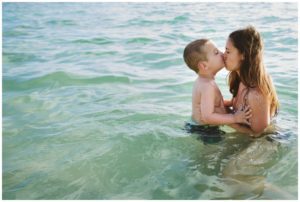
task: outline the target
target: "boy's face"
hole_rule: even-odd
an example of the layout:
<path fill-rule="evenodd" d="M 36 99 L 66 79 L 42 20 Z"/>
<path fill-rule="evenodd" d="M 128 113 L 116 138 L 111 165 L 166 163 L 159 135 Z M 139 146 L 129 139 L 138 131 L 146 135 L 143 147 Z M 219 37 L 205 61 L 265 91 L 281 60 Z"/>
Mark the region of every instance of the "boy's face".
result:
<path fill-rule="evenodd" d="M 223 54 L 216 46 L 212 41 L 208 41 L 205 45 L 205 47 L 207 55 L 208 68 L 209 68 L 216 71 L 216 72 L 220 70 L 225 66 L 223 58 Z"/>

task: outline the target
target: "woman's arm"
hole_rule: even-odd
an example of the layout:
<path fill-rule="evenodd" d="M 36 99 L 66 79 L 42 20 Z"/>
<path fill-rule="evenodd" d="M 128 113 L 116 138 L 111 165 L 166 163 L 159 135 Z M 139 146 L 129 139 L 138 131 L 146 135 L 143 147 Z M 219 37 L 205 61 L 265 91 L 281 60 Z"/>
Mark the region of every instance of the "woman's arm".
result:
<path fill-rule="evenodd" d="M 250 126 L 252 131 L 256 134 L 261 134 L 264 130 L 270 123 L 270 106 L 269 101 L 267 97 L 262 95 L 258 90 L 250 90 L 249 94 L 248 95 L 248 104 L 249 106 L 252 110 L 252 116 L 250 119 Z"/>
<path fill-rule="evenodd" d="M 251 130 L 251 128 L 244 126 L 243 126 L 239 124 L 229 124 L 228 126 L 232 128 L 233 128 L 239 132 L 244 133 L 251 134 L 251 136 L 257 136 L 259 135 L 255 134 L 253 130 Z"/>
<path fill-rule="evenodd" d="M 251 89 L 253 90 L 250 90 L 248 95 L 246 95 L 247 97 L 248 102 L 244 103 L 245 104 L 246 104 L 251 108 L 252 112 L 252 116 L 249 121 L 250 123 L 249 127 L 241 125 L 242 124 L 231 124 L 227 125 L 242 133 L 247 133 L 251 135 L 251 136 L 258 137 L 263 133 L 265 128 L 269 125 L 270 121 L 270 109 L 269 100 L 259 92 L 257 90 Z"/>

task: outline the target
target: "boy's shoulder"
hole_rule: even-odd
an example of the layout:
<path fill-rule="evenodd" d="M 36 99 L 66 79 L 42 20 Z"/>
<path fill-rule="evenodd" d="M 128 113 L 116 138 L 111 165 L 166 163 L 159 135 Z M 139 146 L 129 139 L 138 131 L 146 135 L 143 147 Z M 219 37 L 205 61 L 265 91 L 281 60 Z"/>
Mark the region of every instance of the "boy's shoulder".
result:
<path fill-rule="evenodd" d="M 199 77 L 195 80 L 194 85 L 194 89 L 198 91 L 200 93 L 206 91 L 211 91 L 219 88 L 218 87 L 216 84 L 214 80 L 204 79 Z"/>
<path fill-rule="evenodd" d="M 209 88 L 212 87 L 217 87 L 217 86 L 216 82 L 212 79 L 210 79 L 198 77 L 195 81 L 195 84 L 198 85 L 204 86 Z"/>
<path fill-rule="evenodd" d="M 214 80 L 210 79 L 204 77 L 198 76 L 196 80 L 195 81 L 195 82 L 208 83 L 212 82 Z"/>

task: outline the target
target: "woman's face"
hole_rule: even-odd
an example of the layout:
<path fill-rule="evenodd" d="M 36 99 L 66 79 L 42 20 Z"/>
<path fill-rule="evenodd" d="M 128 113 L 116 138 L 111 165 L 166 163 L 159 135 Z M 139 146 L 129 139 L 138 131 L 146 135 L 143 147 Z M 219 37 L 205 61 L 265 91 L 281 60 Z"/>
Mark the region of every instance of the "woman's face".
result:
<path fill-rule="evenodd" d="M 228 71 L 239 71 L 241 63 L 243 59 L 243 56 L 233 44 L 230 38 L 228 38 L 226 44 L 224 56 L 224 60 L 225 66 Z"/>

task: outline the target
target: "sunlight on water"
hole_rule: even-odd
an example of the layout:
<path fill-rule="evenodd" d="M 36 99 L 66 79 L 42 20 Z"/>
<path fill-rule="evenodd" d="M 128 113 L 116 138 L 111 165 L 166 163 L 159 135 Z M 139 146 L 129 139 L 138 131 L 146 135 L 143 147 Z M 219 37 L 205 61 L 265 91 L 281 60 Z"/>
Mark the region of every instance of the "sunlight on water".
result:
<path fill-rule="evenodd" d="M 3 87 L 2 91 L 3 111 L 3 142 L 2 199 L 297 199 L 298 181 L 297 143 L 298 101 L 297 54 L 298 50 L 297 3 L 3 3 Z M 196 75 L 185 66 L 182 56 L 185 45 L 194 39 L 210 37 L 223 51 L 228 33 L 251 24 L 256 26 L 263 36 L 265 47 L 265 64 L 274 81 L 280 101 L 281 107 L 275 123 L 276 132 L 260 139 L 252 139 L 245 135 L 234 133 L 229 127 L 222 127 L 228 133 L 218 141 L 208 143 L 195 134 L 186 133 L 183 125 L 191 119 L 191 91 Z M 225 98 L 229 99 L 230 95 L 226 81 L 227 71 L 224 69 L 218 73 L 216 80 Z"/>

